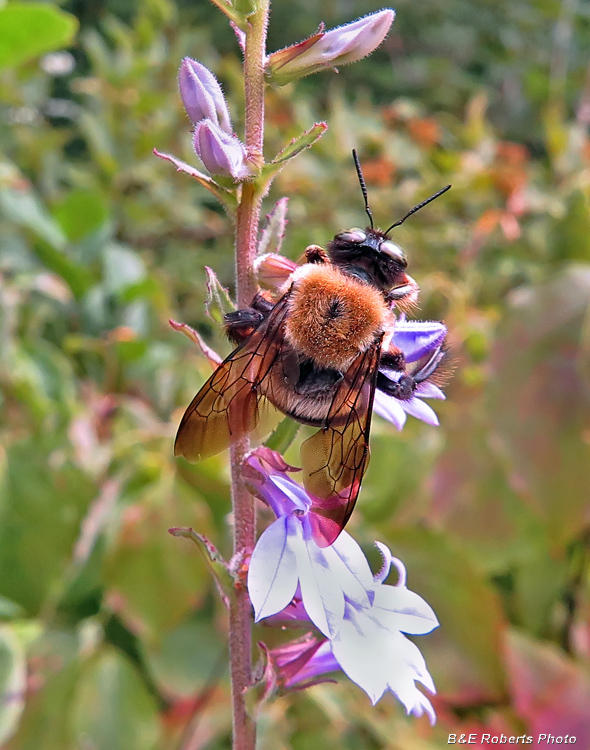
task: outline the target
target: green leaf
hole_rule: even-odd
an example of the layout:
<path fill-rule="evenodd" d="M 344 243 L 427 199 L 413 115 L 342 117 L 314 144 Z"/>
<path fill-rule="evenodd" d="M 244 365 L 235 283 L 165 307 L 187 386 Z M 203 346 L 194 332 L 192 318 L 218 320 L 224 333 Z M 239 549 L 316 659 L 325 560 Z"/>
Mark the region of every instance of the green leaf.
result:
<path fill-rule="evenodd" d="M 555 612 L 562 602 L 564 593 L 567 589 L 569 566 L 566 555 L 559 550 L 552 550 L 544 537 L 540 534 L 537 540 L 537 550 L 530 550 L 528 559 L 522 563 L 514 572 L 514 582 L 513 607 L 518 623 L 537 636 L 544 637 L 551 635 L 555 628 Z"/>
<path fill-rule="evenodd" d="M 264 166 L 258 179 L 259 189 L 264 193 L 268 188 L 273 179 L 289 160 L 293 158 L 306 149 L 312 146 L 326 131 L 328 127 L 325 122 L 315 123 L 312 128 L 294 139 L 282 149 L 272 161 Z"/>
<path fill-rule="evenodd" d="M 70 45 L 77 30 L 78 24 L 75 17 L 47 3 L 29 2 L 25 3 L 13 2 L 0 9 L 0 38 L 3 42 L 0 46 L 0 68 L 19 65 L 44 53 Z"/>
<path fill-rule="evenodd" d="M 248 25 L 247 16 L 245 16 L 235 8 L 236 3 L 225 0 L 212 0 L 213 4 L 217 6 L 225 15 L 243 31 L 245 31 Z M 244 3 L 244 7 L 248 10 L 249 3 Z"/>
<path fill-rule="evenodd" d="M 40 421 L 50 415 L 65 418 L 69 415 L 75 399 L 74 375 L 71 362 L 58 347 L 44 340 L 31 341 L 26 339 L 15 353 L 12 369 L 13 386 L 17 395 L 30 409 L 36 418 Z"/>
<path fill-rule="evenodd" d="M 0 619 L 5 620 L 15 619 L 24 616 L 24 609 L 11 600 L 0 596 Z"/>
<path fill-rule="evenodd" d="M 156 644 L 141 642 L 150 672 L 165 695 L 180 697 L 193 697 L 197 691 L 202 690 L 211 679 L 227 672 L 226 644 L 223 635 L 215 625 L 209 613 L 201 613 L 198 617 L 193 616 L 162 637 Z"/>
<path fill-rule="evenodd" d="M 156 703 L 135 668 L 125 656 L 112 648 L 105 648 L 85 665 L 77 686 L 72 708 L 72 722 L 78 747 L 85 745 L 96 750 L 156 750 L 160 734 Z"/>
<path fill-rule="evenodd" d="M 7 219 L 22 227 L 29 229 L 39 238 L 45 241 L 54 248 L 62 251 L 66 245 L 67 241 L 65 236 L 56 222 L 46 211 L 30 185 L 26 185 L 20 188 L 7 187 L 0 189 L 0 208 Z"/>
<path fill-rule="evenodd" d="M 87 268 L 77 264 L 66 254 L 67 240 L 60 226 L 46 210 L 30 185 L 26 183 L 19 188 L 9 187 L 0 188 L 0 210 L 8 220 L 32 232 L 38 240 L 33 247 L 34 252 L 45 265 L 64 279 L 76 297 L 80 297 L 90 285 L 92 280 L 90 272 Z M 12 182 L 18 179 L 18 173 L 9 172 L 8 179 Z"/>
<path fill-rule="evenodd" d="M 162 633 L 175 627 L 193 609 L 209 587 L 204 561 L 194 546 L 173 538 L 166 530 L 176 521 L 182 520 L 182 516 L 170 497 L 167 501 L 168 507 L 148 507 L 149 499 L 144 496 L 142 504 L 130 505 L 127 509 L 120 532 L 106 556 L 103 579 L 108 589 L 107 600 L 131 631 L 145 639 L 155 641 Z"/>
<path fill-rule="evenodd" d="M 482 399 L 457 399 L 456 418 L 447 431 L 444 449 L 436 462 L 430 484 L 437 489 L 432 494 L 430 512 L 450 535 L 455 537 L 484 569 L 493 574 L 501 574 L 508 568 L 520 563 L 529 553 L 528 540 L 534 540 L 541 530 L 526 505 L 522 504 L 517 494 L 507 481 L 503 462 L 489 448 L 489 426 Z"/>
<path fill-rule="evenodd" d="M 72 733 L 69 719 L 72 701 L 76 693 L 76 688 L 80 670 L 80 664 L 72 663 L 62 668 L 56 673 L 50 671 L 45 675 L 41 689 L 30 693 L 18 730 L 9 745 L 10 750 L 73 750 L 76 746 Z M 45 659 L 57 658 L 62 662 L 62 652 L 45 653 Z"/>
<path fill-rule="evenodd" d="M 236 12 L 242 16 L 245 19 L 254 14 L 258 8 L 258 4 L 257 0 L 234 0 L 233 4 Z"/>
<path fill-rule="evenodd" d="M 101 191 L 77 189 L 70 192 L 64 200 L 54 208 L 53 214 L 70 241 L 77 242 L 97 229 L 106 219 L 108 215 L 108 211 L 104 195 Z"/>
<path fill-rule="evenodd" d="M 12 445 L 6 453 L 6 468 L 0 492 L 0 594 L 19 604 L 32 613 L 37 613 L 55 586 L 59 587 L 63 571 L 67 567 L 85 510 L 97 490 L 81 471 L 69 464 L 52 462 L 51 457 L 57 436 L 48 434 L 45 439 L 31 439 Z"/>
<path fill-rule="evenodd" d="M 215 546 L 208 538 L 189 527 L 174 527 L 169 529 L 169 532 L 173 537 L 189 539 L 195 544 L 208 565 L 215 582 L 218 593 L 225 607 L 229 610 L 231 605 L 231 599 L 233 595 L 234 579 L 230 571 L 229 565 L 223 558 Z"/>
<path fill-rule="evenodd" d="M 27 687 L 27 673 L 25 653 L 22 645 L 10 626 L 1 626 L 0 631 L 0 697 L 0 744 L 12 736 L 18 725 L 24 706 Z"/>

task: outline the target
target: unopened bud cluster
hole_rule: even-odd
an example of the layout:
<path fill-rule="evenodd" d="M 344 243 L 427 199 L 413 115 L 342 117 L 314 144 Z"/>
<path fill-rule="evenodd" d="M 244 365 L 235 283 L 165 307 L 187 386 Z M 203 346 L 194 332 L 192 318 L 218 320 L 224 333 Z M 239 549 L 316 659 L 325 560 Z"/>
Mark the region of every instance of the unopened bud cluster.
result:
<path fill-rule="evenodd" d="M 219 83 L 213 74 L 202 64 L 190 58 L 184 58 L 179 73 L 179 90 L 186 112 L 195 126 L 193 144 L 196 152 L 206 168 L 211 174 L 228 176 L 237 181 L 245 178 L 250 174 L 245 164 L 246 150 L 244 144 L 232 133 L 231 122 L 228 106 Z"/>

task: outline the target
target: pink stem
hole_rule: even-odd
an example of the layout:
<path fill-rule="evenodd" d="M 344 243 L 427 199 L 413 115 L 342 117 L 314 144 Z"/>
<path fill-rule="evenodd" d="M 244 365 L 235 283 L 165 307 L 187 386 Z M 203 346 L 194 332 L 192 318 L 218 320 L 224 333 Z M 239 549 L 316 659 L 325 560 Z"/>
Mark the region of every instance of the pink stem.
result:
<path fill-rule="evenodd" d="M 246 707 L 245 693 L 252 684 L 251 608 L 245 583 L 236 585 L 234 598 L 230 611 L 230 630 L 229 641 L 233 715 L 233 750 L 255 750 L 256 726 Z M 249 18 L 244 59 L 246 115 L 245 127 L 248 158 L 254 168 L 262 167 L 263 161 L 264 114 L 264 71 L 269 3 L 263 0 L 255 14 Z M 244 182 L 237 212 L 236 237 L 236 295 L 239 308 L 249 305 L 256 291 L 256 281 L 253 267 L 257 249 L 261 197 L 254 182 Z M 249 448 L 249 438 L 244 438 L 231 447 L 232 502 L 234 517 L 234 560 L 243 560 L 252 552 L 256 539 L 256 514 L 253 499 L 245 485 L 242 474 L 242 465 Z"/>

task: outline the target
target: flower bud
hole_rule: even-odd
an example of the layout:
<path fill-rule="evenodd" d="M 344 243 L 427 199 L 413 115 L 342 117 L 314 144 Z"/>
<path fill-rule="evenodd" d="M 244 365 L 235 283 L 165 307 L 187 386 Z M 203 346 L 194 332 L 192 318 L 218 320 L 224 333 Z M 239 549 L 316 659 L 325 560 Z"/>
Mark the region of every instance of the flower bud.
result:
<path fill-rule="evenodd" d="M 204 119 L 197 123 L 194 133 L 194 149 L 208 171 L 212 174 L 218 174 L 232 177 L 236 181 L 248 177 L 249 172 L 245 164 L 246 151 L 244 146 L 238 138 L 222 130 L 216 123 L 209 119 Z"/>
<path fill-rule="evenodd" d="M 205 66 L 188 57 L 183 60 L 179 72 L 179 90 L 186 112 L 194 124 L 198 124 L 201 120 L 208 119 L 220 126 L 223 131 L 232 134 L 231 121 L 227 105 L 220 86 L 216 78 Z"/>
<path fill-rule="evenodd" d="M 267 67 L 267 78 L 276 85 L 282 85 L 320 70 L 332 68 L 357 61 L 370 54 L 384 39 L 395 17 L 395 12 L 391 9 L 384 9 L 356 21 L 325 32 L 321 29 L 309 39 L 269 55 Z"/>
<path fill-rule="evenodd" d="M 253 264 L 260 284 L 272 290 L 278 290 L 283 285 L 298 266 L 296 262 L 276 253 L 268 253 L 257 257 Z"/>

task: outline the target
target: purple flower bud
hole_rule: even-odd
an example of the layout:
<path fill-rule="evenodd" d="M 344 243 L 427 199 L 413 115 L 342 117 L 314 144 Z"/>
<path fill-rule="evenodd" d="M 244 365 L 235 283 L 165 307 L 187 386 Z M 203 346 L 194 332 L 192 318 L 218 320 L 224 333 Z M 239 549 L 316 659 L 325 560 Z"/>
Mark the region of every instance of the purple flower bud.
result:
<path fill-rule="evenodd" d="M 358 61 L 373 52 L 383 41 L 395 17 L 395 12 L 391 9 L 384 9 L 370 15 L 326 32 L 321 29 L 309 39 L 269 55 L 267 70 L 267 76 L 275 85 L 284 85 L 291 81 L 318 71 Z"/>
<path fill-rule="evenodd" d="M 179 89 L 183 103 L 188 115 L 195 125 L 205 119 L 211 120 L 227 133 L 232 133 L 231 122 L 227 105 L 220 86 L 216 78 L 205 66 L 188 57 L 183 60 L 179 72 Z"/>
<path fill-rule="evenodd" d="M 245 162 L 246 151 L 244 146 L 238 138 L 222 130 L 216 123 L 209 119 L 204 119 L 197 123 L 194 134 L 194 149 L 208 171 L 212 174 L 231 176 L 236 182 L 249 176 L 249 172 Z"/>

